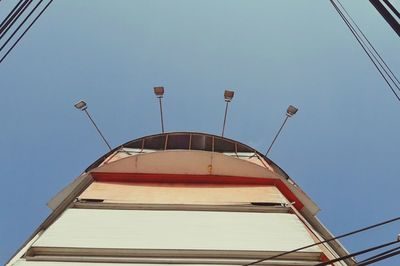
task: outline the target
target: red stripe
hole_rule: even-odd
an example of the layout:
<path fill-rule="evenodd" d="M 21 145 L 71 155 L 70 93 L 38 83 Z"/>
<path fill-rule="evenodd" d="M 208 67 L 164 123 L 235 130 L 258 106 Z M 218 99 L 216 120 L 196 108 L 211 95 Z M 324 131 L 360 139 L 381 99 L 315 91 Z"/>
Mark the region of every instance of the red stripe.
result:
<path fill-rule="evenodd" d="M 321 253 L 320 257 L 320 261 L 325 262 L 329 261 L 329 258 L 323 253 Z M 333 265 L 332 263 L 331 265 Z"/>
<path fill-rule="evenodd" d="M 92 172 L 91 174 L 94 180 L 101 182 L 119 182 L 126 183 L 124 182 L 141 183 L 170 183 L 193 184 L 215 184 L 238 185 L 263 185 L 276 186 L 285 197 L 291 202 L 295 202 L 294 207 L 300 211 L 304 206 L 300 201 L 281 179 L 269 178 L 256 178 L 248 177 L 226 176 L 202 175 L 165 174 L 132 173 L 114 173 Z"/>

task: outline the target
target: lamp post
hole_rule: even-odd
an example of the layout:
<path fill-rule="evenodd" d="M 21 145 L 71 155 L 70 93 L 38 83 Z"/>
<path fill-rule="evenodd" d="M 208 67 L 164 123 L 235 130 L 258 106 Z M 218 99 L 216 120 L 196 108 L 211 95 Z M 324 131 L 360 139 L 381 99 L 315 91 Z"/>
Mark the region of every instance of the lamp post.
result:
<path fill-rule="evenodd" d="M 275 142 L 277 138 L 280 134 L 288 119 L 289 118 L 296 114 L 296 113 L 298 110 L 299 109 L 291 105 L 289 105 L 286 112 L 286 116 L 283 123 L 275 136 L 266 153 L 265 156 L 267 156 Z"/>
<path fill-rule="evenodd" d="M 154 87 L 154 92 L 156 96 L 159 100 L 160 112 L 161 121 L 161 125 L 162 133 L 164 133 L 164 126 L 163 115 L 162 104 L 162 100 L 164 93 L 164 87 L 160 87 L 162 86 L 158 87 Z"/>
<path fill-rule="evenodd" d="M 113 150 L 112 149 L 110 145 L 92 118 L 87 110 L 87 105 L 85 101 L 82 100 L 78 102 L 73 106 L 79 110 L 84 111 L 86 115 L 87 115 L 89 119 L 92 123 L 103 140 L 109 149 L 109 150 Z"/>
<path fill-rule="evenodd" d="M 232 100 L 234 96 L 234 91 L 226 90 L 225 89 L 224 96 L 224 97 L 226 104 L 225 112 L 224 117 L 222 133 L 222 137 L 224 137 L 224 133 L 225 129 L 227 114 L 228 110 L 228 106 L 229 104 Z"/>

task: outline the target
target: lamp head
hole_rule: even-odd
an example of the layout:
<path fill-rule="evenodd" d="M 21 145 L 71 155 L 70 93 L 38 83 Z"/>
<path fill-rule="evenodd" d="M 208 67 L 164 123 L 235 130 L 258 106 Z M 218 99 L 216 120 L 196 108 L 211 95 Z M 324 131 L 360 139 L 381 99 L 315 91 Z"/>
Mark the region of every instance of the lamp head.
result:
<path fill-rule="evenodd" d="M 82 100 L 78 102 L 74 105 L 75 107 L 76 108 L 83 111 L 87 109 L 87 105 L 85 101 Z"/>
<path fill-rule="evenodd" d="M 234 91 L 226 90 L 225 90 L 224 94 L 224 98 L 226 102 L 229 102 L 233 99 L 234 95 Z"/>
<path fill-rule="evenodd" d="M 164 94 L 164 87 L 160 86 L 158 87 L 154 87 L 154 91 L 155 95 L 159 98 L 162 98 Z"/>
<path fill-rule="evenodd" d="M 298 110 L 299 109 L 291 105 L 289 105 L 288 109 L 287 107 L 287 111 L 286 115 L 290 117 L 294 116 L 293 115 L 297 113 Z"/>

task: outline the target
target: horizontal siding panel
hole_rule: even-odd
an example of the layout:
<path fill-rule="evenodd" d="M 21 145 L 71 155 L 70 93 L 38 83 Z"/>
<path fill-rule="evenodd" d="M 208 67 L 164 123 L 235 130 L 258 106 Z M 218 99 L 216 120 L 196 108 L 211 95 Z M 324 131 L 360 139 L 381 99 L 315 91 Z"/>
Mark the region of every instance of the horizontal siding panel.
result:
<path fill-rule="evenodd" d="M 124 266 L 131 265 L 133 264 L 121 263 L 104 263 L 100 262 L 98 263 L 76 262 L 66 262 L 44 261 L 29 261 L 21 260 L 12 266 Z M 164 265 L 179 265 L 181 266 L 186 264 L 176 263 L 178 264 L 173 264 L 167 263 L 169 264 L 161 263 L 156 264 L 150 263 L 136 263 L 133 265 L 138 266 L 154 266 L 159 265 L 157 266 Z M 185 265 L 196 266 L 200 266 L 207 265 L 209 266 L 211 264 L 194 264 L 190 263 Z M 235 266 L 235 264 L 232 264 L 232 266 Z M 229 265 L 224 265 L 227 266 L 231 266 Z"/>
<path fill-rule="evenodd" d="M 74 209 L 68 209 L 54 224 L 49 227 L 32 246 L 39 247 L 60 247 L 93 248 L 146 249 L 224 250 L 253 251 L 288 251 L 296 248 L 314 243 L 301 221 L 294 214 L 273 213 L 208 212 L 204 211 L 161 211 L 125 210 Z M 319 247 L 313 247 L 303 251 L 314 252 L 320 252 Z"/>
<path fill-rule="evenodd" d="M 171 265 L 181 265 L 179 266 L 187 265 L 194 266 L 217 265 L 234 266 L 246 264 L 255 261 L 243 261 L 227 260 L 221 261 L 215 260 L 211 260 L 203 262 L 187 261 L 189 262 L 178 261 L 175 263 L 170 261 L 158 262 L 149 262 L 143 263 L 137 262 L 126 264 L 128 263 L 120 263 L 112 262 L 114 263 L 98 262 L 74 262 L 70 261 L 66 262 L 50 261 L 32 261 L 20 260 L 13 266 L 122 266 L 133 265 L 140 266 Z M 278 266 L 311 266 L 315 265 L 319 263 L 319 261 L 279 261 L 274 260 L 268 261 L 259 265 Z"/>
<path fill-rule="evenodd" d="M 84 199 L 101 199 L 105 202 L 166 204 L 217 204 L 219 205 L 246 204 L 253 202 L 286 203 L 288 202 L 278 189 L 273 186 L 234 186 L 187 184 L 150 184 L 120 183 L 94 182 L 81 194 L 79 198 Z"/>

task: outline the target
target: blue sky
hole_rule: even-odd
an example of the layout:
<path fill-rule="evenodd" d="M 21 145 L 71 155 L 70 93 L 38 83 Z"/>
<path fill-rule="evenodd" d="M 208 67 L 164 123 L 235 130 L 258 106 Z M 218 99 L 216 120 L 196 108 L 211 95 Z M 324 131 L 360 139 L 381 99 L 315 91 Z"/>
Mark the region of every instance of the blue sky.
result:
<path fill-rule="evenodd" d="M 288 173 L 321 208 L 318 218 L 336 235 L 400 215 L 398 195 L 399 188 L 400 128 L 398 115 L 400 106 L 328 1 L 256 1 L 233 0 L 169 1 L 127 1 L 86 0 L 82 1 L 55 1 L 4 62 L 0 66 L 0 98 L 1 144 L 0 193 L 2 216 L 0 220 L 0 263 L 4 263 L 48 215 L 47 201 L 107 150 L 84 115 L 73 108 L 73 104 L 80 99 L 86 100 L 91 113 L 113 146 L 160 130 L 157 102 L 152 91 L 152 86 L 163 85 L 166 91 L 164 104 L 166 131 L 198 131 L 220 134 L 224 112 L 223 90 L 231 87 L 236 92 L 228 117 L 226 136 L 248 144 L 262 151 L 266 150 L 282 121 L 287 105 L 292 104 L 299 108 L 298 114 L 290 120 L 269 156 Z M 366 0 L 342 0 L 344 4 L 396 74 L 400 73 L 399 38 Z M 342 241 L 348 250 L 353 251 L 394 240 L 400 231 L 398 223 Z M 0 4 L 0 15 L 16 2 L 4 0 Z M 400 261 L 398 257 L 376 265 L 398 265 Z"/>

